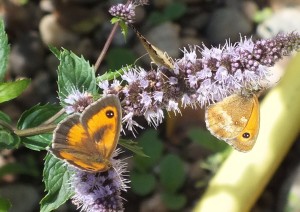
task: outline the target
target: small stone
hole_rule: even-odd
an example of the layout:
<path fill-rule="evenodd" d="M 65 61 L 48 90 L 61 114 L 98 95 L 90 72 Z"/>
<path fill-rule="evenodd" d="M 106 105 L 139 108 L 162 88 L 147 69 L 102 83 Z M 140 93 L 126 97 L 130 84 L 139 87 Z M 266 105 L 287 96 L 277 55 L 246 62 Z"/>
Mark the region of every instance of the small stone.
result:
<path fill-rule="evenodd" d="M 57 48 L 63 47 L 67 49 L 72 49 L 77 46 L 79 40 L 79 36 L 64 28 L 57 22 L 57 17 L 53 14 L 48 14 L 50 15 L 45 15 L 40 22 L 39 28 L 41 36 L 41 38 L 46 46 L 53 45 L 51 46 L 59 47 Z"/>

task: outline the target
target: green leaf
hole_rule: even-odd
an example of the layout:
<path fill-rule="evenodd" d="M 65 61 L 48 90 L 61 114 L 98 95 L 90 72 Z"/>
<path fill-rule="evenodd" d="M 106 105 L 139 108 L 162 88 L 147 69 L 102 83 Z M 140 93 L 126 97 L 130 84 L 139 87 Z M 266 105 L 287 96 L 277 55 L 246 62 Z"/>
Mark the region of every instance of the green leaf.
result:
<path fill-rule="evenodd" d="M 0 130 L 0 149 L 13 149 L 18 147 L 20 143 L 20 138 L 17 136 L 11 133 L 4 130 Z"/>
<path fill-rule="evenodd" d="M 4 80 L 5 75 L 7 70 L 7 66 L 9 53 L 9 48 L 7 35 L 5 32 L 4 22 L 1 18 L 0 25 L 0 62 L 0 82 L 3 82 Z"/>
<path fill-rule="evenodd" d="M 47 120 L 58 112 L 61 108 L 60 106 L 52 105 L 48 104 L 46 105 L 42 105 L 44 106 L 37 105 L 26 111 L 22 114 L 17 124 L 17 128 L 23 130 L 21 129 L 26 129 L 39 126 Z M 43 150 L 48 146 L 50 145 L 52 138 L 52 132 L 48 133 L 26 137 L 22 137 L 21 140 L 22 144 L 26 146 L 26 147 L 36 151 Z M 62 117 L 58 120 L 60 120 L 64 117 Z"/>
<path fill-rule="evenodd" d="M 11 123 L 11 118 L 5 113 L 1 111 L 0 112 L 0 120 L 1 120 L 9 124 Z"/>
<path fill-rule="evenodd" d="M 166 18 L 166 20 L 171 21 L 176 20 L 183 16 L 185 13 L 187 9 L 186 5 L 180 2 L 174 2 L 174 3 L 169 5 L 164 11 L 164 13 L 163 13 Z"/>
<path fill-rule="evenodd" d="M 123 72 L 124 74 L 124 69 L 126 70 L 126 68 L 122 68 L 122 69 L 117 70 L 119 71 L 109 71 L 105 73 L 100 76 L 98 76 L 96 80 L 98 81 L 96 82 L 101 82 L 107 80 L 109 81 L 117 78 L 121 76 L 122 76 Z"/>
<path fill-rule="evenodd" d="M 12 205 L 11 205 L 10 201 L 4 198 L 0 197 L 0 212 L 6 212 L 10 210 L 8 209 L 10 209 Z"/>
<path fill-rule="evenodd" d="M 106 59 L 108 64 L 108 68 L 109 66 L 111 70 L 115 70 L 119 69 L 126 64 L 133 64 L 136 58 L 137 57 L 133 54 L 132 50 L 123 48 L 111 48 L 107 54 Z"/>
<path fill-rule="evenodd" d="M 60 53 L 61 53 L 59 49 L 54 46 L 49 46 L 49 50 L 59 59 L 60 57 Z"/>
<path fill-rule="evenodd" d="M 188 135 L 188 137 L 192 140 L 196 142 L 206 149 L 211 151 L 214 153 L 226 150 L 229 146 L 226 143 L 219 140 L 206 130 L 198 129 L 200 128 L 197 128 L 189 130 Z"/>
<path fill-rule="evenodd" d="M 32 107 L 31 109 L 27 110 L 23 113 L 18 121 L 17 126 L 18 129 L 25 129 L 38 126 L 45 122 L 46 121 L 51 117 L 57 113 L 61 108 L 62 107 L 54 105 L 48 104 L 44 105 L 37 105 Z"/>
<path fill-rule="evenodd" d="M 40 203 L 41 207 L 40 212 L 48 212 L 56 209 L 67 201 L 74 193 L 70 188 L 69 185 L 70 174 L 65 165 L 63 161 L 56 158 L 49 153 L 45 156 L 45 164 L 43 174 L 45 186 L 46 191 L 48 191 L 47 195 L 42 199 Z"/>
<path fill-rule="evenodd" d="M 148 156 L 143 152 L 143 148 L 139 146 L 138 147 L 138 143 L 130 140 L 123 139 L 119 139 L 119 145 L 120 145 L 129 150 L 142 157 L 150 157 Z"/>
<path fill-rule="evenodd" d="M 89 62 L 82 57 L 77 57 L 74 53 L 64 50 L 60 54 L 60 64 L 58 68 L 58 79 L 59 97 L 62 102 L 70 94 L 74 92 L 74 89 L 82 92 L 86 91 L 92 94 L 92 95 L 96 95 L 97 93 L 96 81 L 94 68 L 90 66 Z"/>
<path fill-rule="evenodd" d="M 144 196 L 150 193 L 154 190 L 156 183 L 156 181 L 154 175 L 150 174 L 146 174 L 136 173 L 132 172 L 130 176 L 131 184 L 133 192 L 134 192 L 139 195 Z"/>
<path fill-rule="evenodd" d="M 178 190 L 183 184 L 185 180 L 185 176 L 184 165 L 182 161 L 177 155 L 169 154 L 164 157 L 161 162 L 160 167 L 160 172 L 159 174 L 161 183 L 165 189 L 169 192 L 174 192 Z"/>
<path fill-rule="evenodd" d="M 163 201 L 167 207 L 168 209 L 173 210 L 178 210 L 182 209 L 185 205 L 187 200 L 185 196 L 181 194 L 165 193 L 162 196 Z"/>
<path fill-rule="evenodd" d="M 143 148 L 144 152 L 148 157 L 142 157 L 134 154 L 134 158 L 135 166 L 139 171 L 145 171 L 157 164 L 162 155 L 163 149 L 162 141 L 157 138 L 157 131 L 155 130 L 148 130 L 142 134 L 138 140 L 139 140 L 139 145 Z"/>
<path fill-rule="evenodd" d="M 22 137 L 21 139 L 21 143 L 26 147 L 32 150 L 36 151 L 45 150 L 51 143 L 53 134 L 51 132 L 50 134 L 34 135 L 36 136 Z"/>
<path fill-rule="evenodd" d="M 30 82 L 30 80 L 28 79 L 22 79 L 12 82 L 1 83 L 0 86 L 0 103 L 11 100 L 12 99 L 17 97 L 26 89 Z"/>

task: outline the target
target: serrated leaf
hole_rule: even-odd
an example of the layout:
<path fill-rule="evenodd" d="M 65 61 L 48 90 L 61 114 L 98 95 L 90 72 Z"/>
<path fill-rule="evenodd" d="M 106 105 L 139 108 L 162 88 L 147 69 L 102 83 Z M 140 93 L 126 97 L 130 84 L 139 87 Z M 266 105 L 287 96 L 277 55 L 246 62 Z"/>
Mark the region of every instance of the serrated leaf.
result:
<path fill-rule="evenodd" d="M 60 53 L 61 53 L 59 49 L 54 46 L 49 46 L 49 50 L 59 59 L 60 57 Z"/>
<path fill-rule="evenodd" d="M 42 105 L 37 105 L 26 111 L 22 114 L 17 124 L 17 128 L 23 130 L 21 129 L 26 129 L 39 126 L 59 111 L 61 107 L 59 106 L 47 104 L 47 105 L 40 106 Z M 22 144 L 26 146 L 26 147 L 36 151 L 43 150 L 51 143 L 52 137 L 52 132 L 48 133 L 26 137 L 22 137 L 21 140 Z"/>
<path fill-rule="evenodd" d="M 161 183 L 164 188 L 169 192 L 174 192 L 178 190 L 183 184 L 185 180 L 185 174 L 183 161 L 176 155 L 170 154 L 164 157 L 161 161 L 160 166 L 160 170 L 159 174 Z"/>
<path fill-rule="evenodd" d="M 4 198 L 0 197 L 0 212 L 6 212 L 10 210 L 8 209 L 10 209 L 12 205 L 11 205 L 10 201 Z"/>
<path fill-rule="evenodd" d="M 22 79 L 12 82 L 1 83 L 0 86 L 0 103 L 11 100 L 12 99 L 17 97 L 26 89 L 30 82 L 30 80 L 28 79 Z"/>
<path fill-rule="evenodd" d="M 17 136 L 11 133 L 4 130 L 0 130 L 0 149 L 13 149 L 18 147 L 20 143 L 20 138 Z"/>
<path fill-rule="evenodd" d="M 173 210 L 179 210 L 183 208 L 186 203 L 187 200 L 185 196 L 181 194 L 165 193 L 162 196 L 163 201 L 167 207 L 168 209 Z"/>
<path fill-rule="evenodd" d="M 96 80 L 94 68 L 90 66 L 89 62 L 84 59 L 83 57 L 79 57 L 73 53 L 64 49 L 60 54 L 60 64 L 58 68 L 58 85 L 59 93 L 58 93 L 61 103 L 69 94 L 73 93 L 74 89 L 78 90 L 81 92 L 87 91 L 93 95 L 97 94 Z"/>
<path fill-rule="evenodd" d="M 119 145 L 120 145 L 136 154 L 137 155 L 138 155 L 142 157 L 150 157 L 148 156 L 143 152 L 143 148 L 139 146 L 138 147 L 138 143 L 130 140 L 123 139 L 119 139 Z"/>
<path fill-rule="evenodd" d="M 135 167 L 141 171 L 145 171 L 157 164 L 160 159 L 162 155 L 163 149 L 162 141 L 158 139 L 156 130 L 148 130 L 142 134 L 138 139 L 139 147 L 140 145 L 143 149 L 144 153 L 150 157 L 143 157 L 136 155 L 134 155 Z"/>
<path fill-rule="evenodd" d="M 150 193 L 154 190 L 156 183 L 156 181 L 154 175 L 150 174 L 142 173 L 131 173 L 130 177 L 132 190 L 137 194 L 142 196 L 146 195 Z"/>
<path fill-rule="evenodd" d="M 4 80 L 5 75 L 7 70 L 7 66 L 9 53 L 9 48 L 7 35 L 5 32 L 4 21 L 2 20 L 0 20 L 0 62 L 0 82 L 3 82 Z"/>
<path fill-rule="evenodd" d="M 56 209 L 67 201 L 74 193 L 69 187 L 69 182 L 70 174 L 65 165 L 63 161 L 56 158 L 49 153 L 45 156 L 45 164 L 43 174 L 46 191 L 48 191 L 47 195 L 42 199 L 40 203 L 41 207 L 40 212 L 48 212 Z"/>

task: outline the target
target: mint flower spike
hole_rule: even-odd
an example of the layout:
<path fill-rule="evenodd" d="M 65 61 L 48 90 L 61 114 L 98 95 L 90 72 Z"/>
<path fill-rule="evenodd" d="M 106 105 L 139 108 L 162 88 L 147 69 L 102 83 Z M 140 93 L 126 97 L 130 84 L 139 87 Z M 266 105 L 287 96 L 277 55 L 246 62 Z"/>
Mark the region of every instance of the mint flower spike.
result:
<path fill-rule="evenodd" d="M 152 69 L 148 71 L 140 67 L 131 67 L 124 69 L 124 73 L 122 76 L 122 82 L 115 82 L 112 84 L 106 82 L 105 86 L 100 85 L 103 89 L 103 93 L 111 93 L 119 95 L 122 100 L 123 120 L 127 129 L 134 131 L 135 126 L 141 127 L 137 122 L 133 120 L 135 116 L 144 116 L 150 125 L 157 127 L 162 121 L 164 117 L 164 109 L 169 112 L 180 113 L 180 107 L 204 107 L 211 103 L 220 101 L 224 98 L 235 93 L 250 92 L 256 92 L 261 89 L 266 89 L 266 85 L 261 82 L 266 82 L 271 74 L 269 67 L 273 66 L 278 60 L 295 50 L 299 50 L 300 44 L 300 38 L 298 33 L 291 33 L 289 34 L 280 34 L 271 39 L 254 41 L 241 37 L 240 41 L 234 44 L 228 42 L 222 47 L 215 47 L 209 48 L 203 45 L 201 47 L 196 45 L 182 49 L 183 57 L 175 61 L 174 66 L 174 70 L 169 71 L 162 68 Z M 116 85 L 122 85 L 116 89 Z"/>
<path fill-rule="evenodd" d="M 110 212 L 124 211 L 123 204 L 123 199 L 121 196 L 121 191 L 126 191 L 129 187 L 126 185 L 130 182 L 128 180 L 124 179 L 124 175 L 127 164 L 121 160 L 117 159 L 112 159 L 122 152 L 118 148 L 114 153 L 114 154 L 111 160 L 112 164 L 112 168 L 105 172 L 93 173 L 82 171 L 78 169 L 74 169 L 73 172 L 74 173 L 70 179 L 70 183 L 71 189 L 73 189 L 75 193 L 72 199 L 73 204 L 74 204 L 83 211 L 92 212 L 103 212 L 112 211 Z"/>
<path fill-rule="evenodd" d="M 73 88 L 71 93 L 63 100 L 63 104 L 66 112 L 68 114 L 76 113 L 77 112 L 81 113 L 84 109 L 94 101 L 93 98 L 92 94 L 86 91 L 82 92 L 74 88 Z"/>

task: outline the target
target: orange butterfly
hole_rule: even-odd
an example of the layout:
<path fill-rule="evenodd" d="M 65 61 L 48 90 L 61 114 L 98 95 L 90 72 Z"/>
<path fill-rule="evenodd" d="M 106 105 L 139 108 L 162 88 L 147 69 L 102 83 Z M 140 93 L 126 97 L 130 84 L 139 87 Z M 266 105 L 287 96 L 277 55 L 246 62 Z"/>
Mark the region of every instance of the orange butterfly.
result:
<path fill-rule="evenodd" d="M 259 129 L 259 104 L 257 96 L 255 94 L 243 95 L 239 94 L 235 94 L 228 97 L 217 103 L 210 105 L 206 108 L 205 119 L 207 128 L 213 135 L 219 139 L 223 140 L 232 146 L 239 151 L 244 152 L 250 151 L 253 147 L 256 141 L 258 135 Z"/>
<path fill-rule="evenodd" d="M 81 114 L 74 114 L 68 117 L 59 124 L 55 130 L 52 145 L 49 149 L 55 156 L 82 170 L 93 172 L 102 172 L 108 170 L 111 166 L 110 160 L 117 145 L 121 128 L 122 116 L 120 101 L 114 94 L 100 99 L 87 107 Z"/>

